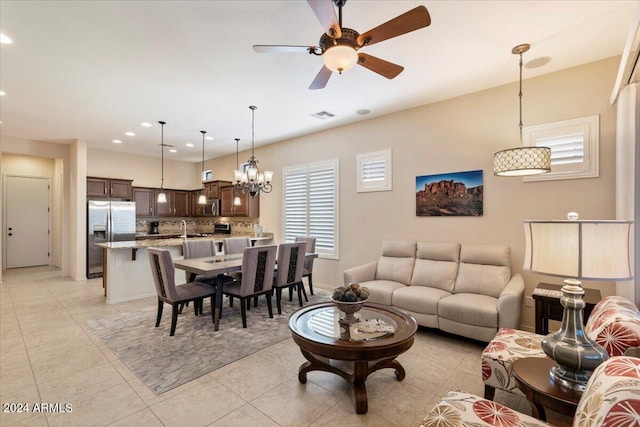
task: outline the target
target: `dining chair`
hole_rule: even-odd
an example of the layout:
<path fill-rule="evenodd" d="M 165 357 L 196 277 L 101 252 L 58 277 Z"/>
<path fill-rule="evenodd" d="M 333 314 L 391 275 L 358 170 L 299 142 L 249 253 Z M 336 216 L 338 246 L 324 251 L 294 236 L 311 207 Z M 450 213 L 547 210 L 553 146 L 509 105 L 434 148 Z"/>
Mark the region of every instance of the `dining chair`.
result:
<path fill-rule="evenodd" d="M 232 238 L 227 238 L 223 239 L 223 249 L 225 254 L 235 254 L 242 253 L 244 249 L 251 246 L 250 239 L 247 237 L 234 237 Z"/>
<path fill-rule="evenodd" d="M 251 243 L 249 237 L 235 237 L 231 238 L 227 238 L 223 239 L 223 250 L 224 254 L 236 254 L 243 253 L 243 250 L 248 247 L 251 247 Z M 235 280 L 241 280 L 241 272 L 234 272 L 229 274 L 230 277 Z M 233 297 L 229 296 L 229 303 L 230 307 L 233 307 Z M 255 304 L 257 307 L 257 298 Z"/>
<path fill-rule="evenodd" d="M 283 243 L 278 246 L 277 272 L 274 281 L 278 314 L 282 314 L 281 305 L 281 294 L 283 288 L 288 288 L 292 294 L 294 288 L 297 288 L 298 299 L 300 307 L 303 307 L 302 294 L 303 285 L 302 280 L 303 269 L 305 260 L 306 242 L 298 242 L 296 243 Z"/>
<path fill-rule="evenodd" d="M 314 258 L 305 259 L 303 274 L 303 277 L 307 277 L 309 286 L 310 294 L 313 295 L 312 273 L 313 271 Z M 316 238 L 308 236 L 295 236 L 294 241 L 297 242 L 306 242 L 306 253 L 315 253 L 316 247 Z"/>
<path fill-rule="evenodd" d="M 276 259 L 277 245 L 269 245 L 265 246 L 249 247 L 244 249 L 241 270 L 241 278 L 225 284 L 222 291 L 226 295 L 240 299 L 240 303 L 243 328 L 247 328 L 246 310 L 251 298 L 261 295 L 266 295 L 269 317 L 273 318 L 272 304 L 271 299 L 273 292 L 273 279 Z"/>
<path fill-rule="evenodd" d="M 170 336 L 174 336 L 175 332 L 180 305 L 192 301 L 194 302 L 194 311 L 195 315 L 202 314 L 202 300 L 207 297 L 211 297 L 211 306 L 214 307 L 215 288 L 204 283 L 196 282 L 191 282 L 178 286 L 175 283 L 175 269 L 170 252 L 166 249 L 154 248 L 149 248 L 148 251 L 151 270 L 158 297 L 158 304 L 156 324 L 157 328 L 160 323 L 163 311 L 164 303 L 172 305 L 172 319 L 171 323 Z M 212 321 L 214 320 L 212 309 Z"/>
<path fill-rule="evenodd" d="M 185 259 L 208 257 L 216 255 L 215 242 L 214 240 L 187 240 L 182 242 L 182 250 L 184 258 Z M 214 285 L 216 278 L 214 277 L 206 277 L 201 275 L 195 276 L 196 275 L 185 271 L 186 279 L 189 282 L 196 281 L 208 283 Z"/>

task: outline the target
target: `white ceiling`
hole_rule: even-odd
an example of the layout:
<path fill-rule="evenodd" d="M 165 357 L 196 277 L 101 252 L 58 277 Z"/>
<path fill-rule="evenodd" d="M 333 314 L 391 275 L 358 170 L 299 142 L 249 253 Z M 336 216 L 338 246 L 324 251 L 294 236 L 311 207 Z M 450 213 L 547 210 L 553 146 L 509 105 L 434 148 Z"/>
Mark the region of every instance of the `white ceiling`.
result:
<path fill-rule="evenodd" d="M 85 140 L 89 147 L 160 157 L 160 120 L 166 121 L 165 143 L 174 145 L 178 152 L 164 155 L 179 160 L 200 161 L 203 129 L 215 139 L 205 143 L 207 159 L 235 152 L 235 137 L 241 138 L 240 150 L 249 148 L 251 139 L 251 105 L 258 105 L 254 122 L 257 146 L 513 82 L 518 80 L 518 58 L 510 50 L 520 43 L 531 43 L 531 50 L 524 54 L 524 79 L 621 54 L 638 1 L 553 1 L 489 1 L 349 0 L 343 10 L 343 26 L 363 32 L 423 3 L 429 11 L 433 22 L 430 26 L 361 50 L 406 68 L 395 80 L 386 79 L 360 66 L 342 75 L 333 74 L 325 90 L 310 91 L 308 87 L 322 65 L 322 58 L 306 54 L 253 52 L 252 44 L 317 45 L 323 30 L 305 0 L 214 1 L 24 1 L 4 0 L 0 1 L 0 31 L 13 39 L 13 44 L 0 46 L 0 89 L 7 94 L 0 98 L 0 130 L 3 135 L 67 143 L 76 139 Z M 336 115 L 332 119 L 318 120 L 310 115 L 324 110 Z M 355 114 L 360 108 L 372 111 L 368 116 Z M 139 126 L 142 121 L 153 122 L 151 129 Z M 125 137 L 126 131 L 136 132 L 136 137 Z M 117 138 L 124 142 L 118 146 L 110 141 Z"/>

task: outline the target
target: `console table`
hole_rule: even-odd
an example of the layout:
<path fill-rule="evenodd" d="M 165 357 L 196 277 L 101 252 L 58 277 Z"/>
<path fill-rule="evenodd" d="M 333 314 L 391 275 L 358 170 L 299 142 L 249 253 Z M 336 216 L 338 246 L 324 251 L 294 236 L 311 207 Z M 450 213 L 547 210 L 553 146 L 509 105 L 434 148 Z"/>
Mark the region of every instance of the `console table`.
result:
<path fill-rule="evenodd" d="M 545 283 L 539 283 L 532 295 L 535 302 L 535 333 L 545 335 L 549 333 L 548 320 L 562 321 L 564 309 L 560 302 L 560 296 L 556 296 L 557 292 L 561 296 L 561 285 Z M 586 305 L 583 311 L 583 320 L 585 325 L 595 305 L 601 300 L 601 295 L 599 290 L 583 288 L 585 292 L 583 299 Z"/>

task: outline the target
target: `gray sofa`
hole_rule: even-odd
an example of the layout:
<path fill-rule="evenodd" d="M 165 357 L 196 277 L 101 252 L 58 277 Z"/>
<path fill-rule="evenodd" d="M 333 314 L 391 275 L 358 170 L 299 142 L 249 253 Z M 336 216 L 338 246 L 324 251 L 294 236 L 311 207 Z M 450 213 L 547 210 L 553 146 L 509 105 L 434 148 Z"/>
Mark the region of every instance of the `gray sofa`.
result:
<path fill-rule="evenodd" d="M 499 328 L 518 328 L 524 289 L 524 283 L 521 274 L 511 272 L 511 251 L 509 246 L 405 241 L 383 241 L 382 253 L 378 261 L 349 269 L 344 272 L 344 284 L 356 282 L 370 290 L 369 302 L 398 307 L 410 312 L 420 325 L 487 342 L 492 340 Z"/>

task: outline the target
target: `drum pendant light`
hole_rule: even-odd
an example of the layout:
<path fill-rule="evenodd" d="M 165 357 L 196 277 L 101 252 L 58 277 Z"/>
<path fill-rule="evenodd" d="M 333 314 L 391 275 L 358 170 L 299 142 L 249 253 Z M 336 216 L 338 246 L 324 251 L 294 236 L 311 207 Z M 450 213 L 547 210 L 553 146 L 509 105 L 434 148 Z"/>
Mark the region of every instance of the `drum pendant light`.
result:
<path fill-rule="evenodd" d="M 527 147 L 523 146 L 522 101 L 522 68 L 523 64 L 522 57 L 523 53 L 529 50 L 530 44 L 522 44 L 512 48 L 512 53 L 520 56 L 519 65 L 520 74 L 519 77 L 519 122 L 520 146 L 517 148 L 507 149 L 494 153 L 494 175 L 499 176 L 523 176 L 541 174 L 550 172 L 551 168 L 551 149 L 547 147 L 531 146 Z"/>
<path fill-rule="evenodd" d="M 167 122 L 161 121 L 157 122 L 161 125 L 161 163 L 161 190 L 158 194 L 157 203 L 167 203 L 167 197 L 163 187 L 164 181 L 164 151 L 163 132 L 164 126 Z"/>
<path fill-rule="evenodd" d="M 204 193 L 204 151 L 205 137 L 206 131 L 203 130 L 199 132 L 203 133 L 202 134 L 202 154 L 201 175 L 202 191 L 198 198 L 198 204 L 200 205 L 204 205 L 207 203 L 206 196 Z"/>

